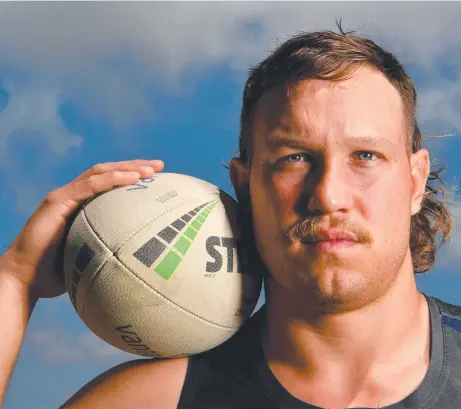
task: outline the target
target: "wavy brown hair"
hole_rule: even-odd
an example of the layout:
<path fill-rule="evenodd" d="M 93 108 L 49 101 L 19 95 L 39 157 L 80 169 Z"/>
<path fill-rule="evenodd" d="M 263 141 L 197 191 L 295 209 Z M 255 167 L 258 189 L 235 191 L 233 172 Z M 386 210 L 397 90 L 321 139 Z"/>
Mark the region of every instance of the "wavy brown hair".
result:
<path fill-rule="evenodd" d="M 243 92 L 243 101 L 240 119 L 239 158 L 251 163 L 251 138 L 252 118 L 257 104 L 262 95 L 277 86 L 291 86 L 308 79 L 316 79 L 332 81 L 342 81 L 348 79 L 364 64 L 373 66 L 385 75 L 398 91 L 402 98 L 408 131 L 407 154 L 416 153 L 422 146 L 422 136 L 416 118 L 416 91 L 412 81 L 402 65 L 392 54 L 368 39 L 357 36 L 354 32 L 344 32 L 339 21 L 339 33 L 328 31 L 301 33 L 291 38 L 282 44 L 265 59 L 251 69 Z M 411 220 L 410 248 L 415 272 L 427 272 L 435 263 L 436 250 L 450 237 L 452 225 L 452 217 L 447 208 L 445 197 L 446 190 L 441 175 L 445 167 L 431 170 L 426 186 L 421 210 Z"/>

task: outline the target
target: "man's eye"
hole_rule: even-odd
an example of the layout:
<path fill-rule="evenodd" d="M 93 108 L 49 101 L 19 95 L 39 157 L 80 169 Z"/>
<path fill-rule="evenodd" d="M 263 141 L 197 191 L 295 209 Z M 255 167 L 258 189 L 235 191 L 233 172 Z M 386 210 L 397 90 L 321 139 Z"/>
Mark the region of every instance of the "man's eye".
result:
<path fill-rule="evenodd" d="M 358 152 L 359 159 L 365 161 L 373 161 L 373 157 L 375 158 L 377 157 L 374 153 L 370 152 Z"/>
<path fill-rule="evenodd" d="M 306 159 L 305 156 L 306 155 L 298 154 L 293 154 L 286 157 L 285 157 L 284 161 L 288 163 L 293 163 L 300 162 Z"/>

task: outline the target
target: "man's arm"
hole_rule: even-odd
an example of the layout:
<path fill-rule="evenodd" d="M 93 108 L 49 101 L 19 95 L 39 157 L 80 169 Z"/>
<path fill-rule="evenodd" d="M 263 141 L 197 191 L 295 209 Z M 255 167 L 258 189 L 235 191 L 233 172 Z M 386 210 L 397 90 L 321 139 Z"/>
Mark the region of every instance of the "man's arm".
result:
<path fill-rule="evenodd" d="M 86 385 L 61 407 L 61 409 L 124 409 L 128 408 L 145 409 L 177 409 L 188 366 L 188 358 L 178 358 L 176 359 L 154 360 L 141 359 L 124 363 L 107 371 Z"/>
<path fill-rule="evenodd" d="M 27 324 L 36 301 L 31 298 L 25 285 L 11 276 L 4 274 L 0 272 L 0 314 L 3 328 L 0 346 L 0 407 L 1 407 L 12 372 L 18 357 Z"/>

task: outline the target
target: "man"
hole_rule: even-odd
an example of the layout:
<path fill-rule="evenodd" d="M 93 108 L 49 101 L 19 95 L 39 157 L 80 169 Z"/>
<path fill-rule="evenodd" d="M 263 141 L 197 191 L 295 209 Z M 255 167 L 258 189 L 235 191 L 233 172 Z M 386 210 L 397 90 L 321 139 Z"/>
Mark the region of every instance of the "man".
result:
<path fill-rule="evenodd" d="M 290 39 L 251 71 L 244 92 L 241 120 L 240 156 L 230 161 L 230 177 L 246 216 L 249 242 L 253 241 L 266 268 L 266 305 L 231 340 L 209 352 L 189 358 L 129 362 L 111 370 L 87 385 L 65 404 L 64 408 L 160 408 L 164 409 L 331 408 L 453 409 L 461 407 L 461 309 L 417 292 L 414 273 L 430 269 L 435 261 L 436 235 L 442 234 L 442 243 L 450 235 L 451 219 L 443 201 L 436 200 L 437 191 L 427 181 L 441 178 L 430 170 L 428 151 L 421 149 L 421 137 L 415 118 L 416 96 L 412 82 L 396 59 L 370 41 L 342 32 L 305 33 Z M 14 364 L 29 317 L 37 299 L 63 293 L 62 278 L 55 272 L 56 255 L 67 220 L 83 201 L 114 186 L 128 184 L 162 170 L 163 162 L 142 160 L 97 165 L 69 184 L 50 193 L 3 256 L 0 265 L 0 313 L 4 320 L 0 362 L 3 391 Z"/>

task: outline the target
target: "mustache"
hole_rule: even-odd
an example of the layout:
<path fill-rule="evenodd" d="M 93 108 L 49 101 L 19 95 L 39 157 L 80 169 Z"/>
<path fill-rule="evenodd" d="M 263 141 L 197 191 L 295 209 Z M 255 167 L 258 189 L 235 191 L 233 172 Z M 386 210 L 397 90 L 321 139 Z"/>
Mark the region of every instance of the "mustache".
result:
<path fill-rule="evenodd" d="M 337 229 L 354 235 L 359 243 L 372 243 L 372 237 L 370 233 L 349 222 L 337 220 L 335 221 L 331 221 L 327 227 L 324 222 L 323 224 L 320 217 L 308 217 L 303 220 L 294 224 L 284 231 L 285 236 L 291 241 L 302 241 L 308 239 L 313 239 L 322 230 Z"/>

